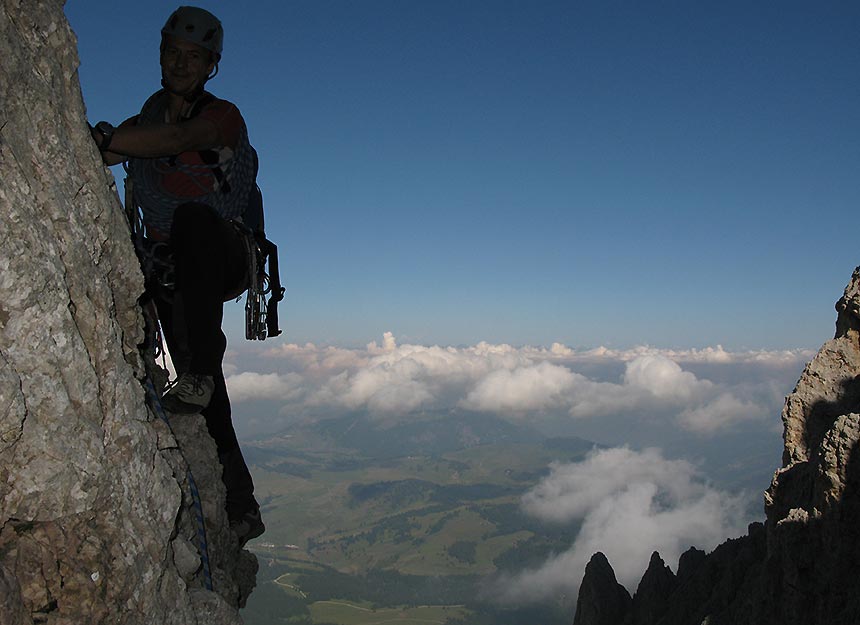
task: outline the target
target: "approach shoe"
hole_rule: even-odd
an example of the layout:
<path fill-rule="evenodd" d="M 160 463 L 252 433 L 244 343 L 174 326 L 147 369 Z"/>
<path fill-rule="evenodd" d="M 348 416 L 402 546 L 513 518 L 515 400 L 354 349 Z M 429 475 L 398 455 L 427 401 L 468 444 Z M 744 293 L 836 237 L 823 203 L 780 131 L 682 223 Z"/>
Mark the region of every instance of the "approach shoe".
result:
<path fill-rule="evenodd" d="M 193 414 L 198 413 L 209 405 L 213 394 L 215 385 L 213 377 L 208 375 L 191 373 L 181 373 L 178 378 L 162 397 L 162 405 L 166 411 L 176 414 Z"/>
<path fill-rule="evenodd" d="M 261 535 L 265 532 L 265 526 L 262 520 L 259 508 L 256 508 L 245 513 L 237 519 L 230 522 L 230 528 L 237 536 L 239 543 L 239 549 L 243 548 L 248 541 Z"/>

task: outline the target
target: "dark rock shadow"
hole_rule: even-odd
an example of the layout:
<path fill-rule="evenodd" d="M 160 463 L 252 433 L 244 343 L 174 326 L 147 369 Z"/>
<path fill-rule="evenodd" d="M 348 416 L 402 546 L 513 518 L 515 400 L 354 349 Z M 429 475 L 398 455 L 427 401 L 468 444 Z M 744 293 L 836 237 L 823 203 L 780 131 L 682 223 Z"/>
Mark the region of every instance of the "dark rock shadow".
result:
<path fill-rule="evenodd" d="M 769 491 L 772 499 L 766 523 L 752 523 L 746 536 L 728 540 L 706 555 L 693 548 L 682 555 L 672 592 L 637 593 L 616 622 L 620 625 L 806 625 L 860 625 L 860 440 L 849 419 L 837 429 L 837 421 L 846 414 L 860 413 L 860 378 L 845 379 L 837 400 L 816 402 L 805 414 L 805 439 L 811 458 L 780 473 Z M 840 500 L 827 504 L 823 490 L 841 475 L 844 482 Z M 582 616 L 605 613 L 607 608 L 578 607 L 574 625 L 597 625 Z M 585 597 L 580 594 L 580 601 L 612 595 L 594 587 L 594 578 Z M 827 459 L 820 458 L 826 440 Z M 821 466 L 827 466 L 828 476 L 823 479 Z M 623 604 L 614 599 L 616 608 Z"/>

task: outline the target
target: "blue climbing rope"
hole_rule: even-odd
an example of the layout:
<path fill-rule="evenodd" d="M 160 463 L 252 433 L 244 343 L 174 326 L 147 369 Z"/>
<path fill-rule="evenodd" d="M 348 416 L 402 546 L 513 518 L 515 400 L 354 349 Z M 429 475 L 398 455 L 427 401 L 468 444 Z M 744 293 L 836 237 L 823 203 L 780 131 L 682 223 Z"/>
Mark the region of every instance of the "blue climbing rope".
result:
<path fill-rule="evenodd" d="M 204 585 L 206 589 L 212 591 L 213 586 L 204 517 L 200 495 L 189 465 L 187 475 L 197 522 L 197 534 L 203 567 Z M 145 383 L 146 390 L 153 410 L 167 425 L 172 431 L 172 427 L 151 379 L 147 376 Z"/>
<path fill-rule="evenodd" d="M 206 539 L 205 523 L 201 500 L 198 489 L 191 470 L 189 468 L 187 476 L 197 519 L 197 524 L 198 538 L 200 542 L 201 558 L 203 566 L 204 580 L 204 584 L 207 590 L 213 590 L 213 584 L 211 574 L 208 550 L 208 545 Z"/>

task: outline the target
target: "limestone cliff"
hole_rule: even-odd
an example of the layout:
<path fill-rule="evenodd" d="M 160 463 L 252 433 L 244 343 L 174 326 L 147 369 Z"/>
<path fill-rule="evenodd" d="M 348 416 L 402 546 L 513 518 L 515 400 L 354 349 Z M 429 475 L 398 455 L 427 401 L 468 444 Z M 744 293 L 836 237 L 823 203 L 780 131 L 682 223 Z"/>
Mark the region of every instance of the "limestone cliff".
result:
<path fill-rule="evenodd" d="M 236 609 L 252 589 L 256 560 L 239 549 L 227 526 L 218 459 L 200 416 L 178 421 L 170 428 L 147 411 L 142 383 L 144 368 L 137 347 L 143 336 L 137 300 L 143 283 L 111 176 L 90 140 L 78 81 L 76 44 L 59 0 L 35 2 L 0 0 L 0 373 L 0 625 L 41 623 L 158 624 L 241 623 Z M 205 590 L 200 545 L 187 482 L 189 464 L 201 490 L 215 593 Z"/>
<path fill-rule="evenodd" d="M 837 305 L 836 338 L 826 342 L 804 371 L 794 391 L 787 397 L 782 415 L 785 444 L 782 467 L 777 470 L 765 497 L 766 522 L 753 524 L 746 536 L 726 542 L 709 554 L 693 549 L 682 556 L 676 576 L 653 560 L 624 616 L 615 622 L 621 625 L 856 625 L 860 620 L 860 451 L 860 272 L 857 268 Z M 607 601 L 605 590 L 594 591 L 596 581 L 587 567 L 579 602 Z M 586 605 L 581 614 L 596 614 L 607 609 L 603 605 Z M 579 607 L 574 625 L 596 625 L 600 620 L 581 618 Z"/>

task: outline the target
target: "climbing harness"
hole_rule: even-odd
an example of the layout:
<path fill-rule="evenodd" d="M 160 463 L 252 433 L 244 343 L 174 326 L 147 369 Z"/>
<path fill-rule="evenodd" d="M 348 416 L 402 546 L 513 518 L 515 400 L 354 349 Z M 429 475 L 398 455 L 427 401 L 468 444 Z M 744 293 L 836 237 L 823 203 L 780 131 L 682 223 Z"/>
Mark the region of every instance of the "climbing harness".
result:
<path fill-rule="evenodd" d="M 281 335 L 278 317 L 278 303 L 284 299 L 285 290 L 280 281 L 277 246 L 265 237 L 262 230 L 253 230 L 239 220 L 229 221 L 238 232 L 245 247 L 247 262 L 246 277 L 237 290 L 224 295 L 224 301 L 239 300 L 245 293 L 245 339 L 250 340 L 263 340 Z M 168 243 L 145 238 L 141 215 L 133 202 L 133 182 L 130 176 L 125 179 L 126 191 L 126 211 L 132 230 L 132 237 L 146 281 L 148 290 L 157 296 L 171 297 L 175 284 L 174 259 Z"/>

